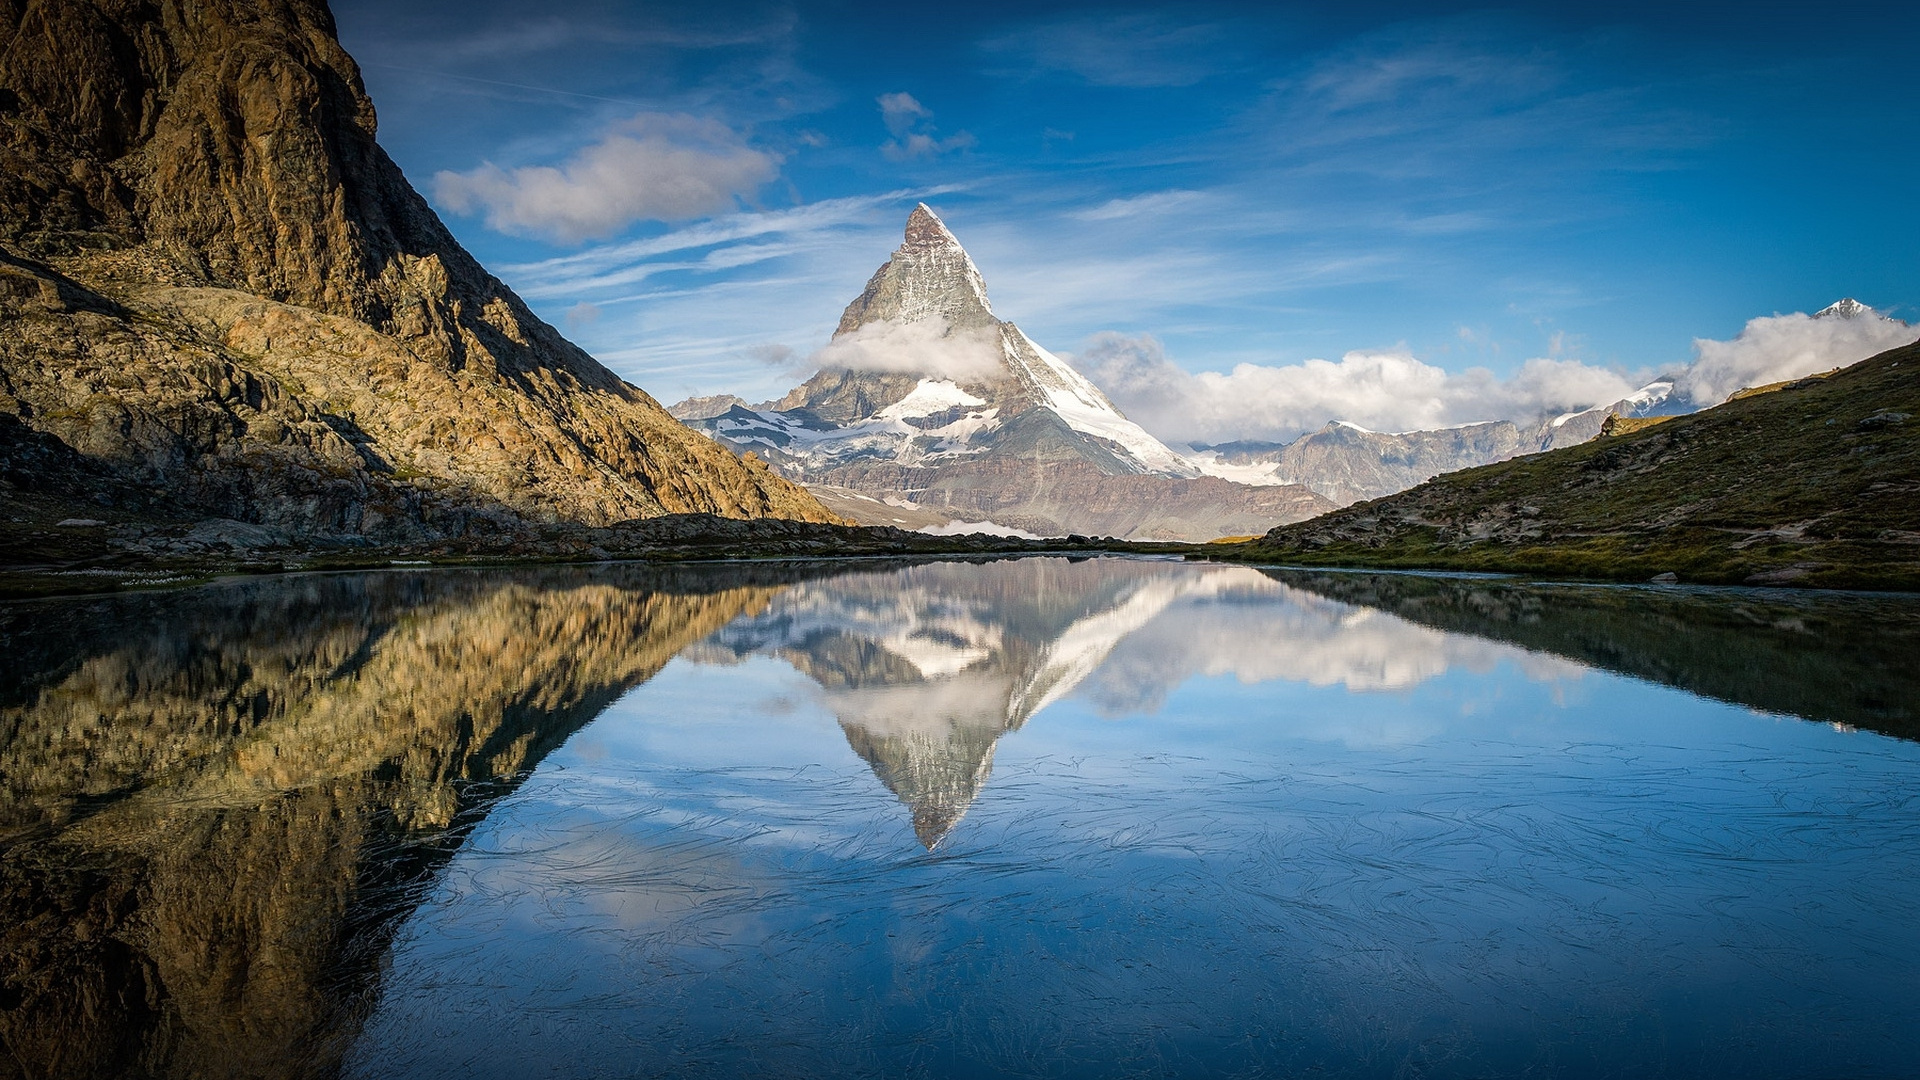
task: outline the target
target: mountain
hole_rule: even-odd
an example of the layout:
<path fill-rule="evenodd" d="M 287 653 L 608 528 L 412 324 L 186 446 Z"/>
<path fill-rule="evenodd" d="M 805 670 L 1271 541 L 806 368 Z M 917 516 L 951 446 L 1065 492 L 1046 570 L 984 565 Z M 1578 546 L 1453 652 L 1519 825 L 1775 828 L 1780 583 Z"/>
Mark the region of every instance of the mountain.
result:
<path fill-rule="evenodd" d="M 651 399 L 560 336 L 462 249 L 377 143 L 374 110 L 323 0 L 208 0 L 185 7 L 92 0 L 22 0 L 0 6 L 0 479 L 0 493 L 19 528 L 51 527 L 59 519 L 232 519 L 317 536 L 387 539 L 493 534 L 527 520 L 602 524 L 672 513 L 835 521 L 805 490 L 688 432 Z"/>
<path fill-rule="evenodd" d="M 1085 377 L 992 311 L 983 279 L 963 247 L 924 203 L 911 211 L 902 244 L 845 310 L 818 372 L 777 402 L 752 408 L 737 404 L 716 415 L 714 398 L 683 402 L 674 409 L 695 427 L 730 447 L 754 451 L 783 473 L 811 484 L 837 486 L 865 496 L 882 508 L 864 516 L 857 500 L 836 501 L 851 517 L 877 524 L 895 523 L 885 505 L 1053 535 L 1072 533 L 1152 539 L 1202 540 L 1264 527 L 1275 520 L 1300 520 L 1329 507 L 1325 500 L 1291 484 L 1255 488 L 1209 476 L 1127 418 Z"/>
<path fill-rule="evenodd" d="M 1503 420 L 1397 433 L 1375 432 L 1345 421 L 1334 421 L 1289 443 L 1242 442 L 1195 446 L 1189 457 L 1207 472 L 1251 484 L 1291 483 L 1306 486 L 1340 506 L 1393 494 L 1448 472 L 1581 443 L 1596 437 L 1611 416 L 1644 417 L 1663 411 L 1672 396 L 1673 380 L 1662 378 L 1617 401 L 1523 425 Z"/>
<path fill-rule="evenodd" d="M 1878 316 L 1878 312 L 1850 297 L 1845 297 L 1813 314 L 1812 318 L 1854 318 Z"/>
<path fill-rule="evenodd" d="M 1199 568 L 1170 575 L 1165 565 L 1132 560 L 1025 559 L 988 564 L 938 563 L 802 583 L 772 598 L 764 610 L 731 623 L 688 656 L 706 662 L 734 664 L 753 654 L 777 655 L 820 686 L 820 701 L 835 714 L 849 745 L 908 809 L 916 837 L 931 851 L 966 814 L 990 777 L 997 740 L 1082 686 L 1122 643 L 1180 601 L 1220 595 L 1256 576 L 1243 568 Z"/>
<path fill-rule="evenodd" d="M 1812 377 L 1623 435 L 1446 475 L 1400 494 L 1351 506 L 1306 523 L 1280 526 L 1228 557 L 1313 564 L 1510 571 L 1634 579 L 1671 573 L 1684 581 L 1920 589 L 1920 443 L 1914 425 L 1920 414 L 1920 347 L 1919 343 L 1891 350 L 1826 375 Z"/>

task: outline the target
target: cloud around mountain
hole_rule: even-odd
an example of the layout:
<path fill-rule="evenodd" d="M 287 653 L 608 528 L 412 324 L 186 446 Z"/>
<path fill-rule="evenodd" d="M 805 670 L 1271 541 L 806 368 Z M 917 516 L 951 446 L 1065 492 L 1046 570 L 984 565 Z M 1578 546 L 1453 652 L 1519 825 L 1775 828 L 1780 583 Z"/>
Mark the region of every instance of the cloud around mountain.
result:
<path fill-rule="evenodd" d="M 907 322 L 887 320 L 867 324 L 837 337 L 809 358 L 810 367 L 855 371 L 908 374 L 960 382 L 978 381 L 1006 375 L 998 332 L 979 328 L 949 329 L 948 320 L 938 315 Z"/>
<path fill-rule="evenodd" d="M 1626 374 L 1569 360 L 1531 359 L 1511 378 L 1502 379 L 1482 367 L 1454 373 L 1399 351 L 1351 351 L 1337 361 L 1314 359 L 1283 367 L 1242 363 L 1228 372 L 1187 372 L 1171 361 L 1155 338 L 1098 334 L 1072 361 L 1133 419 L 1162 438 L 1180 441 L 1216 442 L 1246 439 L 1285 441 L 1337 419 L 1382 431 L 1416 430 L 1487 420 L 1563 412 L 1620 399 L 1641 384 Z"/>
<path fill-rule="evenodd" d="M 1290 365 L 1239 364 L 1228 372 L 1189 372 L 1172 361 L 1154 337 L 1101 333 L 1071 360 L 1135 421 L 1164 440 L 1211 443 L 1244 440 L 1287 441 L 1339 419 L 1379 431 L 1410 431 L 1492 420 L 1528 421 L 1620 400 L 1655 376 L 1652 371 L 1624 372 L 1575 360 L 1535 358 L 1504 378 L 1483 367 L 1454 373 L 1402 351 L 1351 351 L 1336 361 L 1313 359 Z M 1851 315 L 1778 315 L 1753 319 L 1732 340 L 1695 339 L 1695 360 L 1677 370 L 1676 392 L 1698 408 L 1718 404 L 1736 389 L 1794 378 L 1853 363 L 1915 339 L 1914 328 L 1863 308 Z"/>
<path fill-rule="evenodd" d="M 1908 323 L 1880 316 L 1863 308 L 1858 315 L 1791 313 L 1751 319 L 1737 337 L 1726 341 L 1695 339 L 1696 360 L 1676 381 L 1676 392 L 1700 407 L 1718 404 L 1736 390 L 1803 377 L 1855 362 L 1914 341 L 1917 333 Z"/>

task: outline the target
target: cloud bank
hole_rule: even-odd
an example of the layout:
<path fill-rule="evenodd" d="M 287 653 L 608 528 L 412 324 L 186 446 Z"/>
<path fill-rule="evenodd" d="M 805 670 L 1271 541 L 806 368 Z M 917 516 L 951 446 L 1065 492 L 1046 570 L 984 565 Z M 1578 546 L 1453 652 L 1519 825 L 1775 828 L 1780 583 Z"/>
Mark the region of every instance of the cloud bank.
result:
<path fill-rule="evenodd" d="M 1456 373 L 1421 361 L 1404 351 L 1352 351 L 1336 362 L 1317 358 L 1285 367 L 1241 363 L 1229 372 L 1189 373 L 1170 361 L 1156 339 L 1107 333 L 1098 335 L 1072 361 L 1131 417 L 1162 439 L 1190 442 L 1218 442 L 1244 439 L 1286 442 L 1336 419 L 1383 431 L 1417 430 L 1492 419 L 1529 419 L 1620 399 L 1644 383 L 1644 378 L 1569 360 L 1533 359 L 1504 381 L 1482 367 Z"/>
<path fill-rule="evenodd" d="M 1735 390 L 1803 377 L 1855 362 L 1916 340 L 1916 330 L 1910 325 L 1863 309 L 1863 313 L 1849 316 L 1826 314 L 1811 316 L 1800 313 L 1754 318 L 1731 340 L 1695 339 L 1696 360 L 1676 382 L 1676 392 L 1701 408 L 1721 403 Z"/>
<path fill-rule="evenodd" d="M 489 162 L 464 174 L 444 170 L 434 176 L 434 195 L 441 206 L 458 215 L 483 214 L 489 227 L 505 233 L 571 243 L 610 236 L 638 220 L 688 220 L 735 209 L 739 196 L 748 196 L 777 175 L 779 162 L 773 155 L 748 147 L 738 133 L 719 123 L 685 115 L 641 114 L 617 126 L 603 140 L 582 150 L 560 166 L 529 166 L 506 170 Z"/>
<path fill-rule="evenodd" d="M 947 320 L 936 317 L 904 323 L 888 321 L 871 323 L 839 336 L 809 358 L 813 367 L 856 371 L 911 374 L 960 382 L 988 379 L 1005 373 L 998 336 L 982 328 L 949 332 Z"/>
<path fill-rule="evenodd" d="M 1228 372 L 1188 372 L 1169 360 L 1158 340 L 1111 333 L 1096 334 L 1072 361 L 1133 419 L 1162 439 L 1181 442 L 1288 441 L 1336 419 L 1383 431 L 1409 431 L 1491 420 L 1527 421 L 1618 401 L 1655 377 L 1653 371 L 1623 372 L 1574 360 L 1535 358 L 1505 379 L 1482 367 L 1455 372 L 1421 361 L 1405 351 L 1352 351 L 1336 362 L 1317 358 L 1285 367 L 1242 363 Z M 1719 404 L 1736 389 L 1796 378 L 1850 364 L 1916 339 L 1915 328 L 1862 307 L 1856 314 L 1780 315 L 1752 319 L 1732 340 L 1695 339 L 1695 360 L 1670 371 L 1678 397 L 1698 408 Z"/>

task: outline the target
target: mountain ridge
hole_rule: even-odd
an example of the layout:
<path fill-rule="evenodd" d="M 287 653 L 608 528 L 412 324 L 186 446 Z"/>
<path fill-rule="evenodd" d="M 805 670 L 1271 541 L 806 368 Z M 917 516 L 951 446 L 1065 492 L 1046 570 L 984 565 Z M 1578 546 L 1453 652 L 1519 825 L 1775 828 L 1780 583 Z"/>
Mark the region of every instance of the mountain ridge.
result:
<path fill-rule="evenodd" d="M 684 431 L 647 393 L 625 382 L 542 321 L 459 245 L 378 144 L 373 106 L 321 0 L 208 0 L 185 15 L 153 6 L 30 0 L 0 11 L 0 316 L 9 330 L 0 343 L 0 458 L 12 463 L 46 451 L 66 461 L 61 484 L 15 467 L 6 495 L 36 521 L 89 505 L 94 513 L 227 518 L 314 535 L 392 540 L 509 531 L 520 521 L 570 521 L 592 526 L 671 513 L 838 521 L 799 487 Z"/>

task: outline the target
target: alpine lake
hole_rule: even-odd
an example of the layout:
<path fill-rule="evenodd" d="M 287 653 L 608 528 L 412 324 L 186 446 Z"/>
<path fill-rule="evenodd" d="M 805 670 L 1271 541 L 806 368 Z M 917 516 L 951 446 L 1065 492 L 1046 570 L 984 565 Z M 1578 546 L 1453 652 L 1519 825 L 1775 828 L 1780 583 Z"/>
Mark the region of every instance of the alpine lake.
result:
<path fill-rule="evenodd" d="M 294 575 L 0 607 L 0 1077 L 1912 1077 L 1920 1062 L 1920 596 L 1532 583 L 1510 578 L 1304 571 L 1124 557 L 991 561 L 760 562 Z"/>

